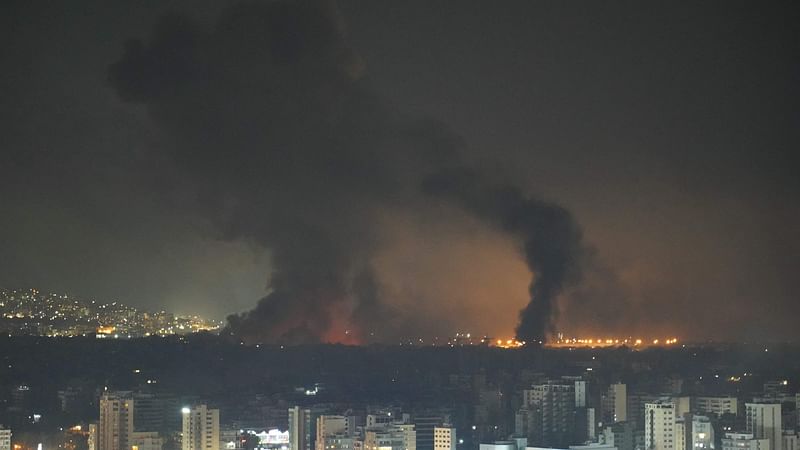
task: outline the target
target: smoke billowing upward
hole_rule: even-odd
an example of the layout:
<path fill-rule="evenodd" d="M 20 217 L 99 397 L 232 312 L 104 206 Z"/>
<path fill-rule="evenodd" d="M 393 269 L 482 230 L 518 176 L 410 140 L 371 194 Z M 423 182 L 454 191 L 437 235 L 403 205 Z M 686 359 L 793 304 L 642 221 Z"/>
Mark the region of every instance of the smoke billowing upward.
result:
<path fill-rule="evenodd" d="M 457 202 L 465 208 L 520 240 L 527 265 L 534 274 L 534 278 L 529 287 L 530 301 L 520 313 L 520 320 L 516 330 L 516 339 L 528 342 L 543 341 L 552 330 L 553 321 L 557 312 L 557 300 L 565 285 L 579 281 L 583 248 L 580 229 L 570 213 L 560 206 L 526 196 L 515 186 L 491 185 L 472 169 L 454 169 L 437 174 L 426 180 L 425 187 L 429 193 L 444 196 Z"/>
<path fill-rule="evenodd" d="M 246 342 L 363 342 L 372 339 L 400 337 L 414 313 L 403 313 L 382 301 L 380 280 L 372 261 L 383 240 L 377 218 L 383 211 L 411 209 L 435 200 L 452 202 L 519 241 L 534 279 L 530 286 L 531 300 L 521 313 L 516 336 L 527 341 L 543 340 L 552 327 L 557 298 L 565 286 L 580 279 L 581 233 L 569 212 L 558 206 L 528 197 L 515 187 L 492 184 L 489 177 L 472 169 L 448 169 L 466 166 L 440 126 L 403 119 L 376 100 L 360 78 L 364 69 L 362 61 L 346 43 L 341 22 L 331 4 L 299 1 L 243 4 L 227 9 L 214 26 L 205 26 L 179 14 L 163 18 L 148 41 L 129 41 L 122 59 L 110 67 L 109 79 L 121 98 L 145 105 L 152 119 L 171 139 L 165 150 L 173 179 L 190 187 L 195 200 L 181 203 L 209 219 L 224 238 L 250 240 L 270 251 L 273 270 L 269 278 L 269 293 L 249 312 L 229 317 L 228 331 Z"/>

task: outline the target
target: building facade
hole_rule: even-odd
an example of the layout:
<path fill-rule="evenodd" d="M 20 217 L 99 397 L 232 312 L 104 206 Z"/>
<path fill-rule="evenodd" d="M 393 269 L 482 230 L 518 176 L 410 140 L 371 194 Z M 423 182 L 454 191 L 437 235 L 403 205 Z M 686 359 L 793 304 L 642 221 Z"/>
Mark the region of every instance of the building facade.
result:
<path fill-rule="evenodd" d="M 114 392 L 106 391 L 101 395 L 99 407 L 100 411 L 99 421 L 97 431 L 97 450 L 130 450 L 130 437 L 134 430 L 134 402 L 131 393 L 126 391 L 122 392 Z"/>
<path fill-rule="evenodd" d="M 750 433 L 726 433 L 724 438 L 721 440 L 722 444 L 722 450 L 770 450 L 769 441 L 766 439 L 757 439 Z"/>
<path fill-rule="evenodd" d="M 696 415 L 692 417 L 692 424 L 691 437 L 692 435 L 691 448 L 694 450 L 706 450 L 715 448 L 715 440 L 714 429 L 708 416 Z"/>
<path fill-rule="evenodd" d="M 719 417 L 725 414 L 731 414 L 738 415 L 738 400 L 736 397 L 726 396 L 714 397 L 705 396 L 701 397 L 695 397 L 695 403 L 694 410 L 704 414 L 713 414 Z"/>
<path fill-rule="evenodd" d="M 367 429 L 364 435 L 364 450 L 416 450 L 416 434 L 413 424 L 394 424 L 379 428 Z"/>
<path fill-rule="evenodd" d="M 434 450 L 456 450 L 457 446 L 457 436 L 456 429 L 448 426 L 434 427 Z"/>
<path fill-rule="evenodd" d="M 645 403 L 645 450 L 675 450 L 676 442 L 676 428 L 675 405 L 673 402 L 666 400 Z"/>
<path fill-rule="evenodd" d="M 162 450 L 163 445 L 163 441 L 158 432 L 152 431 L 139 432 L 135 431 L 130 435 L 130 450 Z"/>
<path fill-rule="evenodd" d="M 6 428 L 2 425 L 0 425 L 0 450 L 11 450 L 11 443 L 12 433 L 10 429 Z"/>
<path fill-rule="evenodd" d="M 576 423 L 575 384 L 565 384 L 561 382 L 548 382 L 524 391 L 523 396 L 525 403 L 524 407 L 528 409 L 529 428 L 527 437 L 531 445 L 544 447 L 565 448 L 576 441 Z M 582 435 L 584 430 L 580 430 Z"/>
<path fill-rule="evenodd" d="M 314 447 L 314 441 L 315 431 L 313 429 L 310 410 L 296 406 L 288 409 L 288 416 L 290 439 L 290 450 L 312 450 Z"/>
<path fill-rule="evenodd" d="M 621 383 L 618 383 L 610 385 L 602 399 L 602 420 L 606 423 L 622 422 L 627 420 L 627 388 L 625 384 Z"/>
<path fill-rule="evenodd" d="M 182 450 L 219 450 L 220 442 L 219 409 L 210 409 L 204 404 L 182 408 Z"/>
<path fill-rule="evenodd" d="M 770 450 L 782 450 L 782 436 L 781 403 L 746 403 L 746 420 L 747 432 L 752 434 L 756 439 L 765 439 L 769 440 Z"/>

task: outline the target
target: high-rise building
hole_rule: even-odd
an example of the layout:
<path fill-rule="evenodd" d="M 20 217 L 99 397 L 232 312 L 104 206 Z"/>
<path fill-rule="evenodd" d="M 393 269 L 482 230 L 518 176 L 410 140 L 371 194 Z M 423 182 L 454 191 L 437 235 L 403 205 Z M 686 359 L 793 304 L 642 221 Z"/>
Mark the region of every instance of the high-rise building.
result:
<path fill-rule="evenodd" d="M 346 416 L 336 415 L 320 415 L 316 420 L 316 434 L 315 445 L 317 450 L 351 450 L 354 442 L 353 433 L 354 424 L 351 424 L 351 418 Z"/>
<path fill-rule="evenodd" d="M 782 450 L 781 403 L 746 403 L 746 418 L 747 432 L 752 433 L 755 438 L 759 439 L 763 438 L 769 440 L 770 446 L 770 450 Z"/>
<path fill-rule="evenodd" d="M 131 397 L 135 405 L 134 416 L 134 429 L 137 431 L 160 431 L 164 429 L 164 410 L 162 400 L 151 393 L 133 392 Z"/>
<path fill-rule="evenodd" d="M 435 445 L 434 440 L 434 432 L 436 427 L 440 427 L 450 419 L 444 414 L 426 413 L 424 414 L 419 414 L 414 416 L 413 421 L 415 427 L 417 443 L 416 444 L 417 450 L 434 450 Z"/>
<path fill-rule="evenodd" d="M 575 406 L 581 408 L 586 408 L 586 380 L 576 380 L 574 384 L 575 386 Z"/>
<path fill-rule="evenodd" d="M 0 425 L 0 450 L 11 450 L 11 441 L 12 433 L 10 429 L 6 428 L 2 425 Z"/>
<path fill-rule="evenodd" d="M 635 392 L 633 393 L 627 393 L 627 397 L 626 414 L 627 420 L 633 422 L 637 429 L 645 429 L 645 403 L 654 402 L 658 401 L 661 397 L 649 393 Z"/>
<path fill-rule="evenodd" d="M 220 438 L 219 413 L 219 409 L 209 409 L 204 403 L 193 407 L 186 407 L 182 408 L 182 450 L 219 450 Z"/>
<path fill-rule="evenodd" d="M 695 397 L 695 403 L 694 410 L 700 413 L 707 414 L 714 414 L 719 417 L 725 414 L 738 414 L 738 400 L 736 397 L 728 396 L 722 396 L 720 397 Z"/>
<path fill-rule="evenodd" d="M 602 421 L 607 424 L 617 422 L 627 421 L 627 389 L 625 384 L 621 383 L 618 383 L 610 385 L 602 400 Z"/>
<path fill-rule="evenodd" d="M 571 382 L 574 384 L 575 404 L 575 408 L 586 408 L 586 400 L 587 396 L 586 391 L 586 381 L 580 376 L 562 376 L 560 380 L 567 382 Z"/>
<path fill-rule="evenodd" d="M 159 450 L 163 444 L 163 440 L 158 433 L 166 428 L 165 415 L 163 399 L 149 393 L 125 391 L 105 391 L 100 398 L 100 419 L 96 425 L 90 423 L 88 443 L 90 450 L 131 450 L 134 446 L 138 450 Z"/>
<path fill-rule="evenodd" d="M 523 393 L 526 408 L 530 410 L 532 419 L 528 437 L 530 443 L 535 446 L 559 448 L 564 448 L 576 441 L 576 416 L 574 384 L 565 384 L 561 382 L 550 382 L 534 386 Z"/>
<path fill-rule="evenodd" d="M 515 412 L 515 436 L 523 436 L 527 438 L 532 435 L 535 424 L 533 411 L 524 405 Z"/>
<path fill-rule="evenodd" d="M 312 450 L 313 444 L 312 436 L 314 436 L 312 429 L 311 410 L 296 406 L 288 409 L 290 441 L 290 450 Z"/>
<path fill-rule="evenodd" d="M 645 403 L 645 450 L 675 450 L 675 431 L 676 425 L 675 408 L 675 404 L 668 400 L 661 400 L 653 402 Z"/>
<path fill-rule="evenodd" d="M 350 421 L 349 417 L 338 415 L 320 415 L 316 420 L 316 439 L 319 440 L 327 436 L 339 434 L 349 435 L 351 431 Z"/>
<path fill-rule="evenodd" d="M 694 450 L 700 450 L 715 449 L 715 438 L 713 425 L 707 416 L 696 415 L 692 417 L 692 425 L 691 434 L 692 438 L 691 447 Z"/>
<path fill-rule="evenodd" d="M 456 429 L 446 424 L 443 426 L 434 428 L 434 450 L 456 450 L 457 446 L 457 438 Z"/>
<path fill-rule="evenodd" d="M 595 408 L 585 408 L 584 410 L 585 416 L 586 436 L 589 441 L 593 441 L 597 438 L 596 425 L 596 415 Z"/>
<path fill-rule="evenodd" d="M 134 402 L 132 398 L 131 392 L 125 391 L 115 392 L 105 391 L 100 398 L 100 412 L 97 436 L 97 450 L 130 450 L 130 444 L 129 439 L 134 430 Z"/>
<path fill-rule="evenodd" d="M 681 417 L 675 419 L 675 450 L 687 450 L 687 441 L 686 437 L 687 433 L 687 428 L 685 419 Z"/>
<path fill-rule="evenodd" d="M 770 450 L 769 440 L 755 438 L 752 433 L 726 433 L 724 438 L 721 440 L 722 444 L 722 450 Z"/>

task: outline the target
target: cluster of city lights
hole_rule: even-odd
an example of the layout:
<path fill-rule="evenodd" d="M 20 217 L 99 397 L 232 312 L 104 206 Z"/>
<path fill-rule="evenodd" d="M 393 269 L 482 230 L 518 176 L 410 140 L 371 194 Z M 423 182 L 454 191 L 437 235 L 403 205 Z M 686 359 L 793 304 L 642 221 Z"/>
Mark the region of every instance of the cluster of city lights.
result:
<path fill-rule="evenodd" d="M 581 346 L 598 347 L 621 346 L 632 346 L 636 347 L 649 346 L 665 346 L 677 344 L 678 340 L 677 338 L 656 339 L 648 340 L 636 338 L 625 338 L 621 339 L 617 338 L 566 338 L 560 335 L 556 340 L 548 345 L 559 347 L 576 347 Z"/>
<path fill-rule="evenodd" d="M 68 337 L 85 336 L 93 334 L 100 338 L 122 338 L 177 335 L 181 335 L 199 332 L 217 332 L 223 327 L 222 322 L 204 319 L 196 315 L 186 316 L 178 316 L 164 311 L 148 312 L 114 301 L 105 303 L 94 300 L 72 297 L 66 294 L 53 293 L 43 294 L 36 289 L 10 290 L 0 288 L 0 321 L 9 335 L 34 335 L 52 337 Z"/>

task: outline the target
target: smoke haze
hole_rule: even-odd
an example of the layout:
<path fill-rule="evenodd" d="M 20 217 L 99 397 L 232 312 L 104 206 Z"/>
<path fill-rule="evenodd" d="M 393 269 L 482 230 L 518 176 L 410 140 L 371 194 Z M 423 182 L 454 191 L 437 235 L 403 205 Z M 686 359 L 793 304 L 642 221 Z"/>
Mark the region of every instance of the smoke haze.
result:
<path fill-rule="evenodd" d="M 229 317 L 229 332 L 248 342 L 363 342 L 374 338 L 379 327 L 383 338 L 397 338 L 413 329 L 409 324 L 419 308 L 401 312 L 384 302 L 380 278 L 374 267 L 376 252 L 384 245 L 378 215 L 391 210 L 412 210 L 427 201 L 425 193 L 452 201 L 516 241 L 534 277 L 527 306 L 521 312 L 516 336 L 522 340 L 541 341 L 551 332 L 562 288 L 580 280 L 581 233 L 570 213 L 559 206 L 527 197 L 517 187 L 484 185 L 481 175 L 468 168 L 451 178 L 453 167 L 462 167 L 459 139 L 435 122 L 403 118 L 389 111 L 359 80 L 365 66 L 354 50 L 348 47 L 335 8 L 320 2 L 274 2 L 261 4 L 241 4 L 224 11 L 213 28 L 207 29 L 185 16 L 171 15 L 161 20 L 150 39 L 129 41 L 122 59 L 110 67 L 110 80 L 124 100 L 146 104 L 151 115 L 174 138 L 170 158 L 179 174 L 188 179 L 212 220 L 227 237 L 252 239 L 270 251 L 273 270 L 269 277 L 269 294 L 251 311 Z"/>
<path fill-rule="evenodd" d="M 249 342 L 363 342 L 451 336 L 458 331 L 509 339 L 528 305 L 520 336 L 544 336 L 552 330 L 585 337 L 638 336 L 744 340 L 796 339 L 799 196 L 796 150 L 798 141 L 798 9 L 787 3 L 756 5 L 751 2 L 646 5 L 629 1 L 576 6 L 567 2 L 459 2 L 459 7 L 420 0 L 339 1 L 337 10 L 331 3 L 182 0 L 130 2 L 90 0 L 80 3 L 7 0 L 0 14 L 0 148 L 0 287 L 29 288 L 219 319 L 235 312 L 229 327 Z"/>

